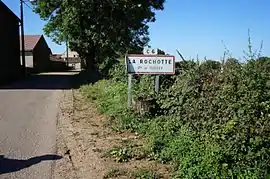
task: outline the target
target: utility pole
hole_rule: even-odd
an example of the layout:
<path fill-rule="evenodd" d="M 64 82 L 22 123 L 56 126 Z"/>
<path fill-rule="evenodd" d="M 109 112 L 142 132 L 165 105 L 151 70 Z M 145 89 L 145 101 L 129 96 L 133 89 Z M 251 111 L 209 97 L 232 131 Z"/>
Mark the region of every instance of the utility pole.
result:
<path fill-rule="evenodd" d="M 25 49 L 24 34 L 24 27 L 23 12 L 23 0 L 20 0 L 20 14 L 21 22 L 20 20 L 21 30 L 21 54 L 22 60 L 23 74 L 25 77 L 26 73 L 26 69 L 25 56 Z"/>
<path fill-rule="evenodd" d="M 68 39 L 66 42 L 66 51 L 67 59 L 66 57 L 67 61 L 67 66 L 69 66 L 69 61 L 68 50 L 69 48 L 68 43 Z"/>

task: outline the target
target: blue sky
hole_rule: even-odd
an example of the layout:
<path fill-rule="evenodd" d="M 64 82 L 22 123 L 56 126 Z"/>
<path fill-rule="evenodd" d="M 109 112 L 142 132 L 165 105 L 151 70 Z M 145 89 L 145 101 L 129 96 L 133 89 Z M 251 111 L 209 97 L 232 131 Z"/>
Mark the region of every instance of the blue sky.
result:
<path fill-rule="evenodd" d="M 248 28 L 251 32 L 252 42 L 255 49 L 258 49 L 262 39 L 264 41 L 263 54 L 270 56 L 270 35 L 269 31 L 270 25 L 270 13 L 269 9 L 270 5 L 270 0 L 166 0 L 164 11 L 157 11 L 156 22 L 150 25 L 150 37 L 151 39 L 150 46 L 163 49 L 168 53 L 176 55 L 176 48 L 180 51 L 186 59 L 196 58 L 197 54 L 202 60 L 205 56 L 208 58 L 218 60 L 220 59 L 224 51 L 223 41 L 233 55 L 238 58 L 242 58 L 243 54 L 243 50 L 247 49 Z M 25 34 L 39 34 L 43 33 L 42 29 L 45 23 L 44 21 L 40 20 L 39 16 L 33 13 L 29 8 L 25 6 Z M 19 0 L 2 0 L 16 15 L 19 15 Z M 46 39 L 53 52 L 60 53 L 64 51 L 66 47 L 57 45 L 48 38 Z"/>
<path fill-rule="evenodd" d="M 224 52 L 224 46 L 222 43 L 222 39 L 224 43 L 235 57 L 239 58 L 243 56 L 243 50 L 247 49 L 248 29 L 250 29 L 252 41 L 254 48 L 259 48 L 262 40 L 264 40 L 263 55 L 270 55 L 270 35 L 269 31 L 270 25 L 270 13 L 269 9 L 270 5 L 270 0 L 167 0 L 164 11 L 157 13 L 157 19 L 155 23 L 150 25 L 151 41 L 150 45 L 154 47 L 159 47 L 170 53 L 175 54 L 175 49 L 179 50 L 185 58 L 195 57 L 198 53 L 200 60 L 205 56 L 212 59 L 219 60 Z"/>

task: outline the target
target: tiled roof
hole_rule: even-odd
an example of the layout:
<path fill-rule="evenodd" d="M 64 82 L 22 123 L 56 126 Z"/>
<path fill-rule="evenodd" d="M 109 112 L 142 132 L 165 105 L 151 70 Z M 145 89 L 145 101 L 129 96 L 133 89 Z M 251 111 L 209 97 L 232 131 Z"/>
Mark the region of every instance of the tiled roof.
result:
<path fill-rule="evenodd" d="M 50 58 L 52 61 L 63 61 L 64 63 L 64 59 L 62 57 L 61 59 L 61 54 L 52 54 Z"/>
<path fill-rule="evenodd" d="M 24 37 L 25 47 L 25 51 L 32 51 L 35 47 L 42 36 L 43 35 L 25 35 Z"/>

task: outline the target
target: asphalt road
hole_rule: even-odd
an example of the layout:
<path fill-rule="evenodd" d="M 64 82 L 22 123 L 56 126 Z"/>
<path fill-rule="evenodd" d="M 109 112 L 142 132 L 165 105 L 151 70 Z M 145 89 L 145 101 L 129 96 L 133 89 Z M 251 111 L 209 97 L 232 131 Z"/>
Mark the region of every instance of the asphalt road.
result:
<path fill-rule="evenodd" d="M 51 178 L 54 160 L 60 160 L 62 156 L 56 156 L 56 132 L 56 128 L 58 109 L 58 105 L 60 94 L 63 89 L 70 89 L 71 85 L 71 78 L 74 73 L 68 72 L 70 73 L 56 73 L 44 74 L 32 77 L 26 80 L 4 87 L 0 87 L 0 179 L 47 179 Z"/>

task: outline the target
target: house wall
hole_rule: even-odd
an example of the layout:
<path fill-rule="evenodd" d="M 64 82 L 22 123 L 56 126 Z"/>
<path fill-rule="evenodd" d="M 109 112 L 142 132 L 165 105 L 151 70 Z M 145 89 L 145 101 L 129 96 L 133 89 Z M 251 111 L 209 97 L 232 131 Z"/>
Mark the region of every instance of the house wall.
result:
<path fill-rule="evenodd" d="M 33 51 L 33 58 L 35 71 L 41 72 L 44 71 L 48 71 L 51 65 L 50 57 L 51 53 L 50 49 L 47 44 L 44 38 L 45 37 L 42 37 L 37 44 Z"/>
<path fill-rule="evenodd" d="M 0 69 L 0 83 L 4 83 L 17 78 L 21 75 L 22 70 L 20 63 L 20 54 L 19 27 L 19 23 L 17 17 L 13 14 L 11 12 L 1 1 L 0 3 L 0 40 L 0 53 L 1 55 L 0 60 L 1 64 Z"/>
<path fill-rule="evenodd" d="M 74 68 L 76 69 L 74 70 L 81 70 L 81 63 L 76 63 Z"/>
<path fill-rule="evenodd" d="M 68 58 L 79 58 L 79 54 L 77 52 L 73 51 L 72 52 L 69 48 L 68 51 L 68 55 L 67 53 L 67 52 L 66 52 L 61 55 L 61 58 L 67 58 L 67 54 L 68 56 Z"/>
<path fill-rule="evenodd" d="M 27 68 L 34 68 L 33 55 L 33 53 L 32 52 L 29 52 L 25 53 L 25 63 Z"/>
<path fill-rule="evenodd" d="M 25 64 L 27 68 L 34 68 L 33 58 L 33 54 L 32 51 L 25 51 Z M 22 55 L 20 55 L 20 62 L 22 65 Z"/>

